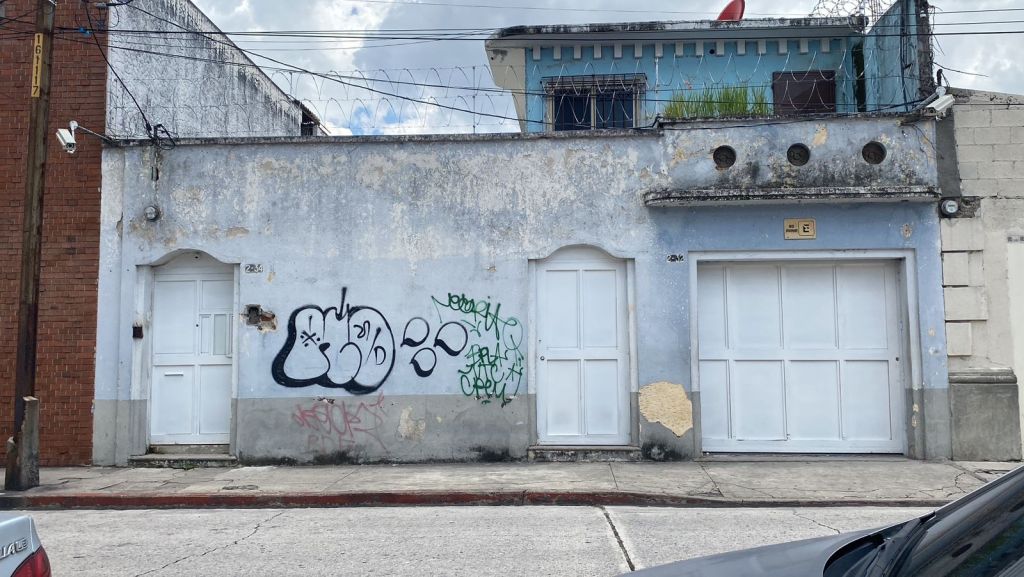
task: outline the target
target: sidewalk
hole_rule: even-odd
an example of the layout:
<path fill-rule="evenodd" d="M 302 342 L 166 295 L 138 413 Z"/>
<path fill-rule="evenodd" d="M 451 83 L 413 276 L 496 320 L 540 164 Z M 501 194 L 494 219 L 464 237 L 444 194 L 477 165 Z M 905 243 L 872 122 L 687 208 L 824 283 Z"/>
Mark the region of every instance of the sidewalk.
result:
<path fill-rule="evenodd" d="M 0 492 L 0 509 L 41 508 L 164 508 L 446 505 L 629 505 L 726 507 L 859 506 L 940 506 L 1017 467 L 1020 463 L 923 462 L 897 458 L 737 458 L 671 463 L 521 463 L 333 466 L 271 466 L 182 470 L 176 469 L 83 467 L 42 469 L 40 487 L 24 492 Z"/>

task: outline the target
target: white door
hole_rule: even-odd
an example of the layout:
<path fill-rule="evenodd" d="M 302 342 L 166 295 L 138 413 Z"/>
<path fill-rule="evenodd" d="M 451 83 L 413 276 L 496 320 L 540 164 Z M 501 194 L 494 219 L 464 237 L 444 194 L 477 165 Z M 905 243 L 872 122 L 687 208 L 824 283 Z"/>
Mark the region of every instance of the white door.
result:
<path fill-rule="evenodd" d="M 699 264 L 698 269 L 698 349 L 702 442 L 704 451 L 903 453 L 902 390 L 899 365 L 901 347 L 896 265 L 890 262 Z"/>
<path fill-rule="evenodd" d="M 157 270 L 153 288 L 152 349 L 151 444 L 224 444 L 229 442 L 232 380 L 232 338 L 234 287 L 233 268 L 203 255 L 188 254 Z"/>
<path fill-rule="evenodd" d="M 560 251 L 538 265 L 537 285 L 537 343 L 538 375 L 537 394 L 539 443 L 558 445 L 626 445 L 630 441 L 629 368 L 626 281 L 626 264 L 595 249 L 573 247 Z"/>

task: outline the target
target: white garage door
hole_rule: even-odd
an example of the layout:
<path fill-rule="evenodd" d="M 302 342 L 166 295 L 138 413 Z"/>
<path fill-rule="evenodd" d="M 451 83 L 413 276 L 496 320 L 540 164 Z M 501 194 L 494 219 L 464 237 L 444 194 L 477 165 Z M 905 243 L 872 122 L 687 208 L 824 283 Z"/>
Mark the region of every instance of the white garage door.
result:
<path fill-rule="evenodd" d="M 896 265 L 888 262 L 816 263 L 756 263 L 700 264 L 698 270 L 699 383 L 703 450 L 714 452 L 814 452 L 903 453 L 902 392 L 899 364 L 900 339 Z"/>

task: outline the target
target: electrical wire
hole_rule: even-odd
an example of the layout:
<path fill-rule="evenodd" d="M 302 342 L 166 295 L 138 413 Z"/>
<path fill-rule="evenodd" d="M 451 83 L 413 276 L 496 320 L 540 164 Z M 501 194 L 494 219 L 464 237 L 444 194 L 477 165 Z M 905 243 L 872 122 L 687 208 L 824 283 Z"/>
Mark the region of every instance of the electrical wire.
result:
<path fill-rule="evenodd" d="M 173 149 L 176 143 L 172 134 L 161 124 L 151 124 L 143 109 L 118 72 L 111 64 L 96 34 L 91 34 L 95 44 L 105 64 L 128 95 L 138 110 L 144 122 L 146 133 L 153 144 L 158 148 L 165 150 Z M 89 22 L 90 28 L 95 27 L 87 4 L 83 3 L 82 7 Z M 121 5 L 130 5 L 130 1 Z"/>

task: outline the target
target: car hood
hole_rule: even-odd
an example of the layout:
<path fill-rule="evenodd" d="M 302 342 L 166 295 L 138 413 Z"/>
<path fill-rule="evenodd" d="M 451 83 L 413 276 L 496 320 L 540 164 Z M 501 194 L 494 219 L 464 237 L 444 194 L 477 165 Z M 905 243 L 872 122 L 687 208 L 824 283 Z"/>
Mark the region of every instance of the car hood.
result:
<path fill-rule="evenodd" d="M 748 549 L 673 563 L 631 573 L 634 577 L 727 577 L 756 575 L 760 577 L 822 577 L 825 565 L 834 553 L 844 546 L 865 536 L 875 533 L 880 529 L 873 529 L 838 535 Z"/>

